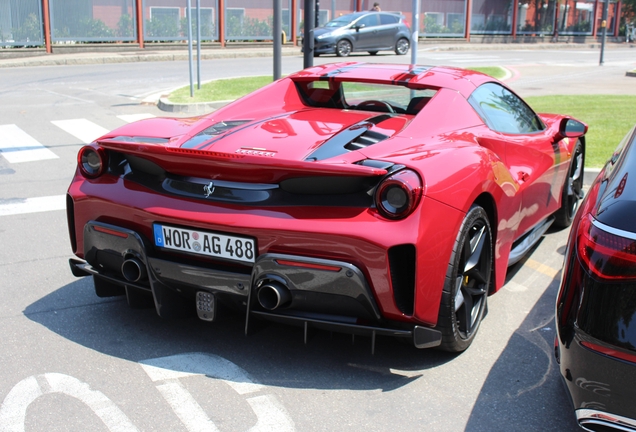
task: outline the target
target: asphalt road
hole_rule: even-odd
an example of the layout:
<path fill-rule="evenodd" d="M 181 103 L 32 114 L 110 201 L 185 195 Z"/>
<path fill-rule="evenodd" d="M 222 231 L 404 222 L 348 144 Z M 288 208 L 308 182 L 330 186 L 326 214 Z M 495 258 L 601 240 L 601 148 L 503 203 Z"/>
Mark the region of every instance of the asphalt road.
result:
<path fill-rule="evenodd" d="M 0 353 L 0 431 L 195 431 L 199 430 L 310 431 L 338 430 L 373 431 L 403 430 L 452 431 L 576 431 L 577 427 L 552 354 L 554 331 L 553 315 L 567 231 L 551 231 L 524 261 L 510 269 L 506 286 L 489 300 L 489 311 L 470 350 L 458 356 L 432 350 L 421 351 L 386 338 L 378 338 L 374 356 L 369 339 L 315 331 L 305 346 L 301 329 L 267 324 L 245 338 L 242 317 L 229 314 L 213 325 L 194 320 L 161 321 L 152 310 L 130 310 L 122 298 L 100 299 L 94 295 L 90 279 L 74 279 L 68 268 L 69 249 L 63 197 L 74 169 L 77 150 L 101 132 L 141 117 L 164 114 L 154 106 L 140 104 L 145 98 L 187 83 L 187 62 L 162 62 L 2 69 L 0 73 L 0 326 L 3 332 Z M 598 67 L 598 53 L 581 50 L 538 51 L 513 50 L 469 52 L 421 51 L 421 63 L 460 65 L 501 64 L 513 71 L 510 83 L 521 95 L 572 93 L 636 93 L 636 78 L 624 78 L 624 71 L 636 67 L 635 50 L 617 49 L 606 53 L 606 65 Z M 269 73 L 272 59 L 222 59 L 203 62 L 204 79 Z M 284 58 L 283 74 L 302 68 L 302 57 Z M 405 57 L 379 55 L 371 60 L 409 62 Z M 21 161 L 15 160 L 27 147 L 32 151 Z M 369 61 L 369 56 L 354 56 L 350 59 Z M 321 56 L 316 63 L 337 60 Z"/>

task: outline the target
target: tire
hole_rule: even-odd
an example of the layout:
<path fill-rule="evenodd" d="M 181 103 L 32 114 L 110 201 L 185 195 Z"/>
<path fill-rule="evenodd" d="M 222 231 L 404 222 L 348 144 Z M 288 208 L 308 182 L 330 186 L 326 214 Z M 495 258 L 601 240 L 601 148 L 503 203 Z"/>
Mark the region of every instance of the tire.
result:
<path fill-rule="evenodd" d="M 368 52 L 371 56 L 375 56 L 378 52 L 379 51 L 370 51 Z"/>
<path fill-rule="evenodd" d="M 395 48 L 395 53 L 398 55 L 404 55 L 408 52 L 410 45 L 410 43 L 408 39 L 404 38 L 400 38 L 396 43 Z"/>
<path fill-rule="evenodd" d="M 571 225 L 577 210 L 580 201 L 584 195 L 583 191 L 584 163 L 584 159 L 585 155 L 583 145 L 578 140 L 575 146 L 565 182 L 563 187 L 562 196 L 562 203 L 560 209 L 555 212 L 555 218 L 554 225 L 558 228 L 565 228 Z"/>
<path fill-rule="evenodd" d="M 438 327 L 442 334 L 442 342 L 438 349 L 451 352 L 461 352 L 467 349 L 473 341 L 485 312 L 487 308 L 487 297 L 492 285 L 493 271 L 493 255 L 492 234 L 487 214 L 481 206 L 473 205 L 466 215 L 458 233 L 448 267 L 443 290 L 438 322 Z"/>
<path fill-rule="evenodd" d="M 352 49 L 352 43 L 345 39 L 341 39 L 343 40 L 338 41 L 336 47 L 336 53 L 338 57 L 346 57 L 351 53 Z"/>

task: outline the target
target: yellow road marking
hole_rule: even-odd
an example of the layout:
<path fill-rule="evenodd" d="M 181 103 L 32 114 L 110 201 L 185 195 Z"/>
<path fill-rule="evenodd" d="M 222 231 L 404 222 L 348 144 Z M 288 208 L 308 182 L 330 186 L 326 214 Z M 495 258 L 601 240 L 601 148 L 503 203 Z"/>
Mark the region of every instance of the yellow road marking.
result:
<path fill-rule="evenodd" d="M 560 270 L 555 269 L 548 266 L 532 259 L 526 259 L 525 265 L 543 274 L 553 278 L 558 274 Z"/>

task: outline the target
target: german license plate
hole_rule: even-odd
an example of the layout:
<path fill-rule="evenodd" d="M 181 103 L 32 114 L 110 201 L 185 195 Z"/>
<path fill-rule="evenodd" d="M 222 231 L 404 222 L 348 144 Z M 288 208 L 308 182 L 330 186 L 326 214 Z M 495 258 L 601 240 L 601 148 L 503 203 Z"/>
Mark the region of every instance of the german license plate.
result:
<path fill-rule="evenodd" d="M 254 239 L 223 234 L 169 226 L 157 224 L 153 224 L 155 245 L 163 248 L 168 249 L 236 261 L 251 263 L 255 263 L 256 249 L 256 244 Z"/>

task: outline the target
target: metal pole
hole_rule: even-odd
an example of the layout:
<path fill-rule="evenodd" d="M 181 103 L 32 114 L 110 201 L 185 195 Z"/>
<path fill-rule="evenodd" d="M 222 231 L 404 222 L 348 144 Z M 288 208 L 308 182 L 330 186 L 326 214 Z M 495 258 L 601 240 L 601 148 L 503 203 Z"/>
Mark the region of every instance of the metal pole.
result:
<path fill-rule="evenodd" d="M 200 70 L 201 62 L 201 33 L 200 4 L 200 0 L 196 0 L 196 7 L 197 13 L 196 17 L 197 33 L 197 89 L 201 88 Z"/>
<path fill-rule="evenodd" d="M 136 0 L 136 14 L 137 36 L 137 40 L 140 48 L 144 48 L 144 35 L 143 4 L 143 0 Z"/>
<path fill-rule="evenodd" d="M 601 42 L 600 59 L 599 64 L 601 67 L 604 63 L 604 51 L 606 39 L 607 31 L 607 24 L 608 12 L 609 0 L 604 0 L 601 25 L 602 29 L 602 37 Z"/>
<path fill-rule="evenodd" d="M 44 38 L 46 50 L 47 53 L 50 54 L 52 53 L 51 37 L 51 27 L 50 15 L 49 0 L 43 0 L 42 5 L 42 12 L 44 24 Z"/>
<path fill-rule="evenodd" d="M 281 78 L 281 69 L 282 47 L 282 0 L 274 0 L 273 35 L 273 77 L 275 81 Z"/>
<path fill-rule="evenodd" d="M 420 0 L 413 0 L 412 7 L 413 18 L 412 21 L 412 28 L 411 51 L 411 64 L 417 64 L 417 55 L 419 32 L 419 24 L 420 4 Z"/>
<path fill-rule="evenodd" d="M 314 4 L 313 0 L 304 0 L 304 36 L 303 40 L 304 68 L 313 67 L 314 43 L 314 34 L 313 27 L 315 18 L 314 17 Z"/>
<path fill-rule="evenodd" d="M 187 0 L 187 15 L 188 37 L 188 43 L 189 65 L 190 92 L 190 97 L 194 97 L 193 74 L 193 67 L 192 36 L 192 19 L 191 0 Z"/>

